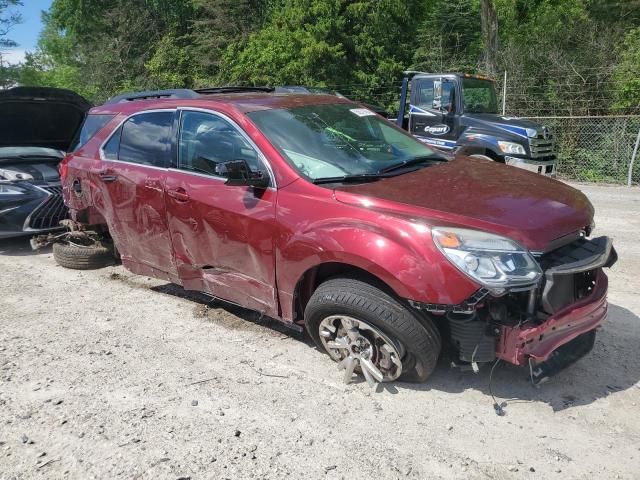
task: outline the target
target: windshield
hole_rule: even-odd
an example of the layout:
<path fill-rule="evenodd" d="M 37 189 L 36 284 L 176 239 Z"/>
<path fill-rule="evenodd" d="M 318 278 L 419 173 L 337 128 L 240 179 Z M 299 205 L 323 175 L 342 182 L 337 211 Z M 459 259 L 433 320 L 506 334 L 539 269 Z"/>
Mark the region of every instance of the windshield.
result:
<path fill-rule="evenodd" d="M 339 177 L 376 175 L 406 164 L 414 164 L 422 159 L 439 161 L 443 158 L 409 135 L 378 116 L 370 110 L 350 103 L 344 104 L 309 105 L 287 109 L 274 109 L 252 112 L 248 115 L 256 125 L 295 168 L 303 175 L 313 181 Z"/>
<path fill-rule="evenodd" d="M 497 113 L 498 108 L 496 94 L 494 85 L 492 81 L 472 78 L 463 78 L 463 87 L 464 109 L 465 113 Z"/>

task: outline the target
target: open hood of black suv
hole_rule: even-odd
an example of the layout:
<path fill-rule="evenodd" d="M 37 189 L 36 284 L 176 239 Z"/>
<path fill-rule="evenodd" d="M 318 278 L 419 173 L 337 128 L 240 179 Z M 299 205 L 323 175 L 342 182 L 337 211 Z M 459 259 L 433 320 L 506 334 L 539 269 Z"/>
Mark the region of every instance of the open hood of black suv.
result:
<path fill-rule="evenodd" d="M 45 147 L 66 151 L 71 143 L 77 130 L 81 124 L 87 111 L 91 106 L 83 97 L 74 92 L 69 90 L 47 87 L 15 87 L 5 91 L 0 91 L 0 147 L 15 146 L 22 146 Z"/>

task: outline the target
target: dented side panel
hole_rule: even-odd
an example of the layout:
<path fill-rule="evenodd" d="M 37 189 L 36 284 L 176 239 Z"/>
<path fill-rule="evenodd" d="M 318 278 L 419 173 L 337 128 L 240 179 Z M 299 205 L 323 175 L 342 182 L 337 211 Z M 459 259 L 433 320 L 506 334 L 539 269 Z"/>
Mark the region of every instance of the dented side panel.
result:
<path fill-rule="evenodd" d="M 189 196 L 188 202 L 166 196 L 168 222 L 178 274 L 185 288 L 206 291 L 213 295 L 274 316 L 278 316 L 275 289 L 275 269 L 273 247 L 276 230 L 275 221 L 276 190 L 272 189 L 261 190 L 250 187 L 226 186 L 223 179 L 174 170 L 170 170 L 166 185 L 166 191 L 184 190 Z"/>

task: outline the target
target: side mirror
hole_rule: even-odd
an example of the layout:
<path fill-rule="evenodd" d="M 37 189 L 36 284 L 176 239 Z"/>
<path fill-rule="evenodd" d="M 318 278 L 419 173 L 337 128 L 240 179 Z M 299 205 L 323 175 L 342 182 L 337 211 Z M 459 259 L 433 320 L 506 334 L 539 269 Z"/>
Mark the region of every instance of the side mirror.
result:
<path fill-rule="evenodd" d="M 268 175 L 261 171 L 252 171 L 246 160 L 240 159 L 221 163 L 216 166 L 216 174 L 218 175 L 227 177 L 225 184 L 232 186 L 251 186 L 259 188 L 267 188 L 270 184 L 270 179 Z"/>
<path fill-rule="evenodd" d="M 434 80 L 433 85 L 433 96 L 432 105 L 433 109 L 438 110 L 442 110 L 442 80 Z"/>

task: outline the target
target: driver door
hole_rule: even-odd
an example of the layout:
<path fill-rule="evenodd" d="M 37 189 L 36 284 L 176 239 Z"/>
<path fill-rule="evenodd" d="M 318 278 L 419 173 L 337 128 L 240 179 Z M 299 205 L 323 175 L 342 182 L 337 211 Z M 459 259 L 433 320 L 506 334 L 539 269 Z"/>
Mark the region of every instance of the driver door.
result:
<path fill-rule="evenodd" d="M 226 178 L 219 173 L 225 170 L 217 165 L 228 161 L 243 160 L 254 170 L 267 171 L 261 154 L 240 128 L 226 117 L 214 113 L 184 109 L 180 113 L 177 147 L 178 155 L 177 164 L 169 170 L 165 184 L 168 223 L 179 277 L 185 288 L 207 292 L 215 296 L 270 315 L 277 315 L 274 254 L 276 189 L 272 186 L 265 188 L 225 185 Z"/>
<path fill-rule="evenodd" d="M 447 79 L 433 77 L 431 78 L 419 78 L 414 80 L 412 86 L 410 117 L 409 128 L 411 133 L 426 143 L 435 146 L 446 149 L 454 148 L 459 135 L 458 120 L 456 113 L 456 97 L 455 82 Z"/>

